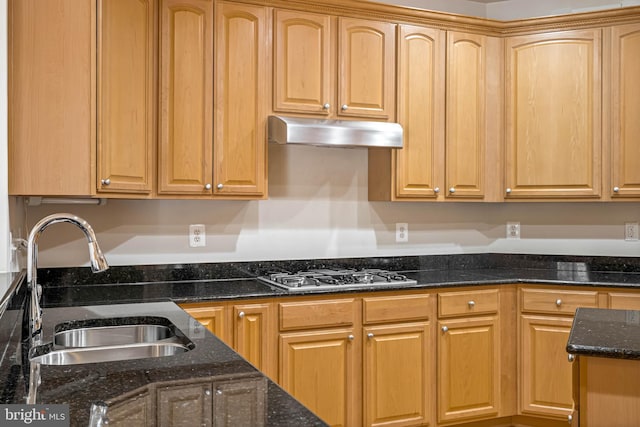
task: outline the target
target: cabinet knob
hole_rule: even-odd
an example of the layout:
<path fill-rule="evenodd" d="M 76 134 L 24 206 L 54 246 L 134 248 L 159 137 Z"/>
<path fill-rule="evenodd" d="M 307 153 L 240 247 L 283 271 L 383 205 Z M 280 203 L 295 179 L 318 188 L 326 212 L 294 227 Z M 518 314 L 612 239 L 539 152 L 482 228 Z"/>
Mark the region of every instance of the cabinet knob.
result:
<path fill-rule="evenodd" d="M 221 395 L 223 394 L 222 390 L 218 389 L 217 388 L 216 393 L 217 395 Z"/>
<path fill-rule="evenodd" d="M 567 420 L 569 424 L 571 424 L 573 420 L 573 418 L 572 414 L 570 414 L 567 416 Z"/>
<path fill-rule="evenodd" d="M 330 104 L 329 103 L 325 103 L 324 105 L 323 103 L 323 109 L 325 110 L 329 110 L 330 106 Z"/>
<path fill-rule="evenodd" d="M 218 190 L 223 189 L 224 185 L 222 183 L 220 183 L 216 186 Z"/>
<path fill-rule="evenodd" d="M 574 362 L 575 360 L 575 355 L 571 354 L 568 354 L 568 361 L 570 362 Z"/>
<path fill-rule="evenodd" d="M 510 194 L 512 191 L 512 189 L 511 188 L 507 188 L 506 190 L 506 194 Z"/>
<path fill-rule="evenodd" d="M 204 393 L 206 396 L 210 396 L 211 394 L 211 390 L 207 389 L 205 389 Z"/>
<path fill-rule="evenodd" d="M 443 333 L 449 332 L 447 331 L 449 330 L 447 326 L 443 326 L 441 329 Z"/>
<path fill-rule="evenodd" d="M 207 184 L 206 183 L 204 187 L 205 189 L 206 190 L 211 190 L 212 186 L 212 185 L 208 183 Z"/>
<path fill-rule="evenodd" d="M 439 187 L 435 187 L 434 189 L 434 193 L 438 194 L 440 192 L 440 188 Z"/>
<path fill-rule="evenodd" d="M 105 179 L 103 179 L 102 178 L 101 183 L 106 186 L 110 185 L 111 182 L 109 178 Z"/>
<path fill-rule="evenodd" d="M 242 311 L 238 313 L 238 317 L 242 319 L 243 318 L 245 317 L 245 313 Z"/>
<path fill-rule="evenodd" d="M 343 111 L 346 111 L 348 108 L 347 104 L 343 104 L 341 107 L 342 112 Z"/>
<path fill-rule="evenodd" d="M 348 335 L 348 339 L 351 341 L 352 341 L 356 338 L 355 337 L 353 334 L 349 334 L 351 335 Z"/>
<path fill-rule="evenodd" d="M 475 304 L 475 301 L 471 300 L 468 303 L 469 308 L 474 308 Z"/>
<path fill-rule="evenodd" d="M 455 187 L 450 187 L 449 192 L 452 194 L 456 192 Z"/>
<path fill-rule="evenodd" d="M 368 339 L 369 338 L 373 338 L 374 336 L 374 334 L 370 332 L 370 333 L 367 334 Z"/>
<path fill-rule="evenodd" d="M 557 307 L 560 307 L 562 305 L 562 301 L 561 299 L 557 299 L 555 303 Z"/>
<path fill-rule="evenodd" d="M 613 189 L 614 192 L 617 193 L 619 192 L 620 188 L 617 186 L 616 185 Z"/>

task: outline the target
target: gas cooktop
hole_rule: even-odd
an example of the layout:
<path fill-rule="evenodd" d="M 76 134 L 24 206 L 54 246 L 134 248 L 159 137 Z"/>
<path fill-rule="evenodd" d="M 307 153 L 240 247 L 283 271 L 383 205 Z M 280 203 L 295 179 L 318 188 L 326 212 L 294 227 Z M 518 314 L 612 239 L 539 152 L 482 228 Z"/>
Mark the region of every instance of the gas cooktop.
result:
<path fill-rule="evenodd" d="M 258 279 L 269 284 L 295 292 L 315 290 L 350 289 L 368 287 L 403 285 L 416 285 L 417 281 L 397 273 L 379 269 L 369 269 L 355 270 L 347 269 L 343 270 L 335 269 L 315 269 L 296 273 L 284 272 L 276 272 L 258 277 Z"/>

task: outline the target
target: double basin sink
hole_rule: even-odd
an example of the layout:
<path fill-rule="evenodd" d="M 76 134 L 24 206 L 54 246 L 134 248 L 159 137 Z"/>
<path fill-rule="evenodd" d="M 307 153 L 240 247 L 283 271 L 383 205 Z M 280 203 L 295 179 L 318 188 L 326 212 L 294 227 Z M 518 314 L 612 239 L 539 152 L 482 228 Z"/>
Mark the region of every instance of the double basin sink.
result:
<path fill-rule="evenodd" d="M 69 365 L 108 362 L 157 357 L 173 356 L 190 351 L 195 346 L 181 331 L 166 318 L 158 317 L 148 317 L 140 318 L 130 317 L 68 322 L 61 323 L 55 326 L 52 342 L 32 348 L 30 354 L 30 361 L 46 365 Z"/>

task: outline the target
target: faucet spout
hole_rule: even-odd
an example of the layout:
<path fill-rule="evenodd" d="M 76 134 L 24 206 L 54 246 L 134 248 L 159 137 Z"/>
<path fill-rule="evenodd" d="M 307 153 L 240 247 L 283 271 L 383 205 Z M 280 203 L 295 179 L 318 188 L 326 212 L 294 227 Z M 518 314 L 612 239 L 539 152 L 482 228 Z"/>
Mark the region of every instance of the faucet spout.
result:
<path fill-rule="evenodd" d="M 38 250 L 37 246 L 38 240 L 43 231 L 49 226 L 56 223 L 64 222 L 72 224 L 78 227 L 84 234 L 88 242 L 89 248 L 90 263 L 93 272 L 100 272 L 109 268 L 108 264 L 97 242 L 95 234 L 89 223 L 83 219 L 75 215 L 67 213 L 60 213 L 47 216 L 34 225 L 29 234 L 27 242 L 27 283 L 31 292 L 30 311 L 30 328 L 31 338 L 33 342 L 38 342 L 42 326 L 42 311 L 40 305 L 40 299 L 42 292 L 41 287 L 37 282 L 37 254 Z"/>

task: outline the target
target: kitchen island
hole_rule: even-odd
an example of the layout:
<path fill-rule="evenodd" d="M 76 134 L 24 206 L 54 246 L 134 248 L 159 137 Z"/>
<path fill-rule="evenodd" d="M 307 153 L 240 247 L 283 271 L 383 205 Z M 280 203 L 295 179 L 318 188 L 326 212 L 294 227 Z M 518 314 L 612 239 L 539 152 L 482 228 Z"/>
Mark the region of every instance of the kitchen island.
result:
<path fill-rule="evenodd" d="M 572 357 L 576 357 L 574 372 L 574 401 L 577 403 L 581 427 L 613 426 L 620 427 L 636 427 L 640 418 L 640 326 L 640 311 L 584 308 L 578 308 L 567 346 L 567 350 Z"/>

